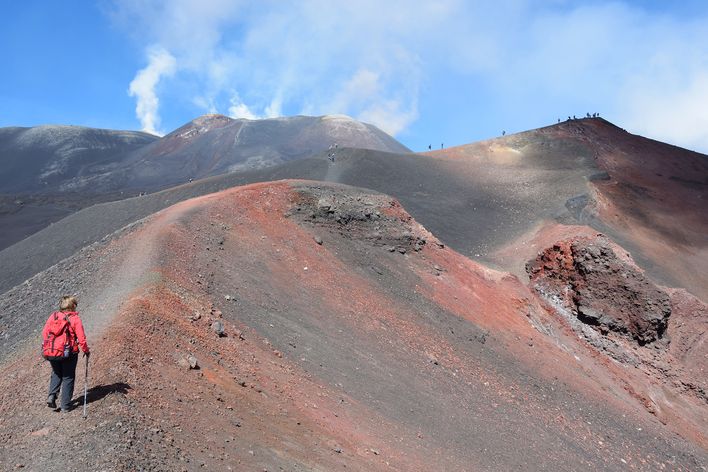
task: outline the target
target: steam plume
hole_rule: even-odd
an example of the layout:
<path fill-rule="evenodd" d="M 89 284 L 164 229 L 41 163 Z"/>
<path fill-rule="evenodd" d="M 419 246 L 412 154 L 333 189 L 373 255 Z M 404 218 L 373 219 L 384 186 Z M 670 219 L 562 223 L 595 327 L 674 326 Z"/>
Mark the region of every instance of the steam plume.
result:
<path fill-rule="evenodd" d="M 145 68 L 140 70 L 130 84 L 129 89 L 129 96 L 137 98 L 136 111 L 136 115 L 140 121 L 142 126 L 142 130 L 149 133 L 159 135 L 157 129 L 160 123 L 160 119 L 158 114 L 159 102 L 155 89 L 161 78 L 171 76 L 176 71 L 176 60 L 168 51 L 162 48 L 151 48 L 148 53 L 148 64 Z"/>

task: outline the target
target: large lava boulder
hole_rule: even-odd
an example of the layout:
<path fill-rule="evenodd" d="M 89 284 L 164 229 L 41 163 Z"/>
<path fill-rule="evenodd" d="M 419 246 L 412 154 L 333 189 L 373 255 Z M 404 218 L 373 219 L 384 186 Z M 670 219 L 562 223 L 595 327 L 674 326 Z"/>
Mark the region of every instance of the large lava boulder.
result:
<path fill-rule="evenodd" d="M 605 238 L 600 237 L 562 241 L 540 253 L 536 259 L 528 263 L 526 268 L 535 289 L 565 307 L 582 322 L 596 327 L 604 333 L 611 331 L 628 335 L 642 345 L 655 341 L 664 335 L 671 312 L 671 305 L 669 295 L 657 287 L 630 263 L 620 259 Z"/>

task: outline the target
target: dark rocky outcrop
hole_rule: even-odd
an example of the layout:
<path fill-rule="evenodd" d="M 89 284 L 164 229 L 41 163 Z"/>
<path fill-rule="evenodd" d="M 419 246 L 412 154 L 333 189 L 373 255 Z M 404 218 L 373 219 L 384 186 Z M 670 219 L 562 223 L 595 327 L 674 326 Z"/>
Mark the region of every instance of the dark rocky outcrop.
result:
<path fill-rule="evenodd" d="M 605 334 L 610 331 L 628 335 L 642 345 L 656 341 L 664 336 L 671 311 L 671 304 L 669 295 L 657 287 L 632 265 L 618 256 L 605 238 L 580 239 L 559 242 L 544 251 L 534 260 L 527 263 L 527 271 L 536 290 L 554 299 L 584 323 L 595 327 Z"/>
<path fill-rule="evenodd" d="M 372 192 L 368 194 L 352 193 L 348 187 L 315 186 L 299 186 L 298 198 L 287 214 L 315 226 L 329 228 L 336 231 L 346 238 L 357 238 L 371 242 L 375 246 L 385 246 L 392 252 L 397 251 L 404 255 L 408 250 L 419 251 L 427 244 L 426 236 L 418 233 L 412 223 L 411 216 L 403 214 L 401 204 L 389 196 Z M 318 244 L 322 244 L 322 240 L 314 239 Z"/>

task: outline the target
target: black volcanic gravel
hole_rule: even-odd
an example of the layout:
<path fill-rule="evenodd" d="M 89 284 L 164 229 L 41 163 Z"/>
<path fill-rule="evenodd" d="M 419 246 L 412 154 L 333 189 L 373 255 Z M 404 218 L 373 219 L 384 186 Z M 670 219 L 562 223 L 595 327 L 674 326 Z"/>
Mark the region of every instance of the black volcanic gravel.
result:
<path fill-rule="evenodd" d="M 597 171 L 589 162 L 569 168 L 559 158 L 547 163 L 542 156 L 536 156 L 521 168 L 502 168 L 480 169 L 473 180 L 459 175 L 453 162 L 414 154 L 397 154 L 355 149 L 339 149 L 335 163 L 330 163 L 325 154 L 265 169 L 230 174 L 197 181 L 157 193 L 94 206 L 76 213 L 17 244 L 0 252 L 0 263 L 12 269 L 0 275 L 0 293 L 110 233 L 179 201 L 248 183 L 289 179 L 326 180 L 376 190 L 396 197 L 414 217 L 443 241 L 463 254 L 483 260 L 485 256 L 495 248 L 527 230 L 537 219 L 550 218 L 566 212 L 565 201 L 585 189 L 584 177 Z M 534 181 L 530 189 L 519 185 L 519 180 Z M 544 170 L 559 166 L 559 171 Z"/>

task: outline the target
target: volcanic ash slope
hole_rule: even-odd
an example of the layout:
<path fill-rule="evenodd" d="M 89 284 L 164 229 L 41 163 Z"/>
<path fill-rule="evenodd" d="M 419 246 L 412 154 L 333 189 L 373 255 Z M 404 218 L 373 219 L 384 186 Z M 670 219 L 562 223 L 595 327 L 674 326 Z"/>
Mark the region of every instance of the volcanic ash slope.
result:
<path fill-rule="evenodd" d="M 0 386 L 0 469 L 115 470 L 338 470 L 578 470 L 698 470 L 708 459 L 701 433 L 680 436 L 645 409 L 623 378 L 622 368 L 604 360 L 554 320 L 533 293 L 508 274 L 489 270 L 450 250 L 417 223 L 389 196 L 335 184 L 284 181 L 242 187 L 179 203 L 91 247 L 9 292 L 17 307 L 31 300 L 40 286 L 77 286 L 93 349 L 89 417 L 82 421 L 80 411 L 60 416 L 43 405 L 49 366 L 36 357 L 37 334 L 17 323 L 41 323 L 46 315 L 27 303 L 25 316 L 12 312 L 2 320 L 4 332 L 26 333 L 25 347 L 3 352 Z M 540 327 L 554 325 L 554 336 L 540 333 Z"/>
<path fill-rule="evenodd" d="M 461 179 L 475 184 L 456 194 L 465 197 L 474 211 L 457 208 L 458 213 L 470 215 L 461 222 L 448 223 L 444 219 L 440 227 L 418 216 L 416 207 L 394 192 L 417 219 L 432 231 L 464 253 L 481 254 L 485 260 L 522 275 L 520 268 L 544 246 L 533 247 L 531 243 L 545 233 L 557 231 L 556 224 L 587 225 L 607 235 L 627 250 L 652 279 L 664 285 L 685 288 L 704 302 L 708 302 L 708 248 L 706 241 L 708 222 L 705 203 L 708 198 L 708 156 L 632 134 L 600 118 L 569 121 L 538 129 L 427 154 L 438 159 L 450 182 Z M 470 220 L 480 228 L 472 231 Z M 457 197 L 457 205 L 467 202 Z"/>

